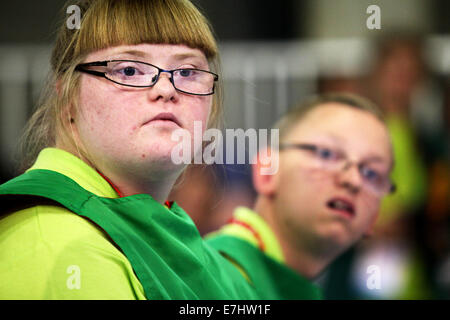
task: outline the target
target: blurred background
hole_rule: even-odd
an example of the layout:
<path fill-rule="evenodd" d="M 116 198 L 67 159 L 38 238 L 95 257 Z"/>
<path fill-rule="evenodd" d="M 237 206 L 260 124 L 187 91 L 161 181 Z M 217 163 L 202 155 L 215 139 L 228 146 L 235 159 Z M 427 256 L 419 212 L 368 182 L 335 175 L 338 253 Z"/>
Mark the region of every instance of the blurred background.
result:
<path fill-rule="evenodd" d="M 225 88 L 225 128 L 270 128 L 278 117 L 292 106 L 313 94 L 334 91 L 355 92 L 371 98 L 385 110 L 394 144 L 396 163 L 393 179 L 398 187 L 398 192 L 384 200 L 374 237 L 364 240 L 337 260 L 316 282 L 323 287 L 327 299 L 450 299 L 450 72 L 450 0 L 297 0 L 271 1 L 249 0 L 193 0 L 210 20 L 220 44 L 222 59 L 222 76 Z M 2 2 L 0 13 L 0 144 L 0 183 L 14 176 L 14 152 L 21 132 L 36 103 L 48 71 L 50 53 L 62 1 L 53 0 Z M 218 165 L 210 166 L 192 165 L 178 183 L 171 196 L 190 214 L 203 235 L 227 222 L 236 206 L 252 207 L 255 196 L 251 181 L 250 168 L 245 165 Z M 380 265 L 382 276 L 381 289 L 369 290 L 366 285 L 368 265 Z M 380 7 L 380 29 L 368 29 L 367 22 L 374 13 L 366 10 L 371 4 Z"/>

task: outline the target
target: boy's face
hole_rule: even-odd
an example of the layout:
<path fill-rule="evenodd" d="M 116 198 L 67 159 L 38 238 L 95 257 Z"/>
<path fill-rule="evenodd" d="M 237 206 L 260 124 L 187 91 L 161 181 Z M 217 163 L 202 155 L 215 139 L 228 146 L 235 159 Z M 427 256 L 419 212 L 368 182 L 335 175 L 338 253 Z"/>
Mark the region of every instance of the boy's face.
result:
<path fill-rule="evenodd" d="M 370 180 L 374 172 L 384 177 L 389 177 L 392 160 L 390 139 L 386 128 L 373 114 L 336 103 L 327 103 L 312 110 L 290 131 L 282 143 L 299 143 L 319 146 L 325 150 L 338 151 L 343 157 L 342 164 L 331 169 L 326 164 L 332 156 L 328 151 L 318 154 L 311 151 L 298 149 L 286 149 L 280 152 L 280 161 L 279 170 L 274 179 L 273 199 L 275 208 L 275 216 L 278 231 L 285 233 L 288 239 L 314 250 L 329 249 L 335 251 L 343 251 L 353 244 L 369 231 L 377 216 L 382 195 L 376 190 Z M 365 177 L 358 168 L 358 164 L 363 164 Z"/>

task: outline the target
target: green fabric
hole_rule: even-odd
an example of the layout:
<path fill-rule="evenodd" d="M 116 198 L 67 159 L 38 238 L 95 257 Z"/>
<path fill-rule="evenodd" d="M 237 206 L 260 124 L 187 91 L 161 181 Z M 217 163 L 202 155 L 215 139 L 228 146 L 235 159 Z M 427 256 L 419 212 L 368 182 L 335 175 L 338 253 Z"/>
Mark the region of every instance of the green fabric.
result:
<path fill-rule="evenodd" d="M 253 245 L 246 241 L 233 236 L 223 235 L 218 235 L 208 238 L 207 242 L 225 256 L 228 257 L 240 266 L 248 276 L 252 285 L 259 296 L 263 299 L 275 300 L 314 299 L 321 299 L 321 293 L 318 287 L 291 269 L 284 265 L 279 263 L 266 255 Z"/>
<path fill-rule="evenodd" d="M 246 207 L 238 207 L 234 210 L 233 219 L 243 222 L 252 227 L 253 230 L 259 235 L 264 246 L 263 252 L 270 257 L 283 265 L 285 262 L 284 256 L 280 245 L 273 231 L 264 219 L 254 211 Z M 246 241 L 257 247 L 259 243 L 258 240 L 252 232 L 247 228 L 239 224 L 233 223 L 229 223 L 217 231 L 211 233 L 206 235 L 205 239 L 220 234 L 234 236 Z"/>
<path fill-rule="evenodd" d="M 112 299 L 146 299 L 142 285 L 136 276 L 129 261 L 102 230 L 88 220 L 59 205 L 35 205 L 0 217 L 0 299 Z M 58 172 L 72 179 L 85 189 L 99 196 L 113 198 L 118 198 L 117 194 L 107 181 L 94 169 L 72 154 L 58 148 L 46 148 L 41 151 L 32 167 L 28 171 L 36 169 L 46 169 Z"/>
<path fill-rule="evenodd" d="M 202 241 L 198 232 L 189 216 L 175 204 L 170 210 L 145 194 L 113 199 L 100 197 L 82 188 L 71 179 L 54 171 L 37 169 L 28 172 L 0 186 L 0 198 L 3 214 L 28 206 L 60 204 L 75 213 L 90 220 L 107 233 L 111 240 L 126 256 L 144 289 L 146 297 L 150 299 L 252 299 L 257 297 L 236 269 L 226 260 Z"/>

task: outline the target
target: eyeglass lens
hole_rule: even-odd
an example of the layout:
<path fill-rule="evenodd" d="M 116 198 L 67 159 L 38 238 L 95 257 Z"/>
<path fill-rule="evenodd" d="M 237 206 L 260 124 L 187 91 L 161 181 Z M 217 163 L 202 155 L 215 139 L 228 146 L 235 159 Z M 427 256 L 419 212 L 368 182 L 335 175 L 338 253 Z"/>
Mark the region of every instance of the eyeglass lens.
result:
<path fill-rule="evenodd" d="M 172 82 L 176 89 L 190 93 L 199 94 L 207 94 L 213 92 L 215 77 L 213 74 L 206 71 L 194 69 L 182 69 L 170 71 L 166 71 L 149 64 L 131 61 L 116 61 L 112 62 L 108 62 L 107 78 L 121 84 L 135 86 L 149 86 L 153 85 L 157 82 L 159 77 L 162 72 L 166 72 L 171 73 Z"/>

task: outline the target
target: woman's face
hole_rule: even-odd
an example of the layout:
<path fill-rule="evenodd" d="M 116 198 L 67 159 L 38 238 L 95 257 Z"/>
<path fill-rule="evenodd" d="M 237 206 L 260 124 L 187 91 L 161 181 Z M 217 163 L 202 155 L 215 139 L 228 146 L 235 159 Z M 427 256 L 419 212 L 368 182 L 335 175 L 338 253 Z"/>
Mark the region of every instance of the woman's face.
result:
<path fill-rule="evenodd" d="M 83 73 L 80 80 L 79 107 L 72 115 L 76 138 L 84 147 L 96 167 L 107 175 L 111 171 L 117 174 L 154 174 L 177 171 L 183 169 L 171 161 L 171 150 L 178 142 L 171 139 L 172 131 L 181 128 L 186 129 L 194 136 L 194 121 L 200 121 L 205 131 L 212 102 L 212 96 L 197 96 L 178 92 L 169 80 L 170 73 L 161 73 L 159 80 L 153 87 L 137 88 L 122 86 L 103 78 Z M 109 48 L 89 54 L 84 62 L 88 62 L 121 59 L 134 60 L 150 63 L 166 70 L 182 68 L 195 68 L 209 70 L 207 59 L 200 50 L 181 45 L 151 44 L 141 44 L 139 45 L 125 45 Z M 152 120 L 160 115 L 173 120 Z"/>

